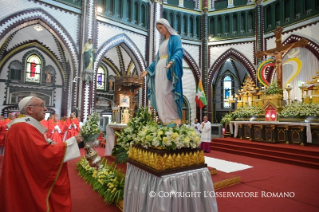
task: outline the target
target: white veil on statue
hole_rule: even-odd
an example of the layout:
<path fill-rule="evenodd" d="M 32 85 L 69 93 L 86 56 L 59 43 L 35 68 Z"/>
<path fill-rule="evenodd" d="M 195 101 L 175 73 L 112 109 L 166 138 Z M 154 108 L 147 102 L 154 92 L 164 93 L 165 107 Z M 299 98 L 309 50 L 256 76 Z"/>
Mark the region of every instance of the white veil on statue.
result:
<path fill-rule="evenodd" d="M 172 28 L 167 20 L 163 18 L 162 18 L 158 20 L 157 19 L 156 24 L 161 24 L 165 26 L 171 35 L 178 35 L 176 31 Z"/>

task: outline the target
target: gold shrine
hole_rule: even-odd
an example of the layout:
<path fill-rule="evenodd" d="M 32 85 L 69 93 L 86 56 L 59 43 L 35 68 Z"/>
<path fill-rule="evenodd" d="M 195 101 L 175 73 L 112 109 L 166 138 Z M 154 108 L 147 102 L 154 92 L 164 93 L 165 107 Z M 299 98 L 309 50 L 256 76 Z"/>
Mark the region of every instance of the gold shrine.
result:
<path fill-rule="evenodd" d="M 142 87 L 144 83 L 144 78 L 142 77 L 130 75 L 126 75 L 119 77 L 115 77 L 115 85 L 114 100 L 115 106 L 113 109 L 113 115 L 115 122 L 119 123 L 123 123 L 126 124 L 130 118 L 133 118 L 135 109 L 138 107 L 138 100 L 134 99 L 140 87 Z M 121 108 L 126 108 L 125 111 L 121 111 Z M 128 117 L 123 119 L 123 115 Z"/>
<path fill-rule="evenodd" d="M 307 84 L 311 85 L 304 90 L 305 91 L 310 91 L 310 94 L 306 95 L 304 102 L 309 103 L 318 103 L 319 105 L 319 71 L 316 71 L 316 75 L 311 77 L 314 80 L 310 81 L 307 81 Z"/>

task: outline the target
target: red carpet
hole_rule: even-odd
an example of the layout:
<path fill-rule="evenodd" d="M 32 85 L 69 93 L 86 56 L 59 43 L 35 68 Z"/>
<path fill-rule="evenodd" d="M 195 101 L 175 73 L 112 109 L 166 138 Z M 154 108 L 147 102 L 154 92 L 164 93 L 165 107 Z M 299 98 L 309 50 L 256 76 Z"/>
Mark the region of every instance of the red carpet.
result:
<path fill-rule="evenodd" d="M 211 149 L 230 153 L 248 156 L 258 158 L 280 162 L 292 164 L 307 167 L 319 169 L 319 147 L 315 146 L 306 146 L 279 144 L 273 144 L 258 142 L 252 142 L 247 140 L 243 140 L 234 138 L 219 138 L 217 139 L 213 139 L 211 143 Z"/>
<path fill-rule="evenodd" d="M 293 211 L 319 211 L 319 203 L 318 199 L 319 193 L 319 170 L 271 161 L 221 152 L 213 150 L 212 152 L 204 155 L 229 161 L 241 163 L 252 166 L 253 168 L 235 172 L 229 174 L 240 176 L 242 183 L 218 190 L 218 192 L 258 192 L 259 198 L 229 198 L 223 197 L 217 199 L 219 211 L 235 212 L 240 211 Z M 273 198 L 261 197 L 262 191 L 267 192 L 295 192 L 295 197 L 291 198 Z"/>
<path fill-rule="evenodd" d="M 319 211 L 319 203 L 318 199 L 319 193 L 319 170 L 287 164 L 270 161 L 238 155 L 221 152 L 214 150 L 204 155 L 216 158 L 245 164 L 253 166 L 253 168 L 227 174 L 219 171 L 212 178 L 214 182 L 235 176 L 240 176 L 242 183 L 218 190 L 217 192 L 257 192 L 259 197 L 253 198 L 217 197 L 218 208 L 220 212 L 237 212 L 241 211 L 250 212 L 270 212 L 268 211 L 277 212 L 287 211 L 291 212 L 304 211 L 310 212 L 315 211 Z M 86 184 L 84 180 L 80 178 L 76 169 L 76 163 L 79 159 L 68 162 L 71 187 L 72 202 L 73 206 L 73 211 L 82 212 L 89 212 L 102 211 L 117 212 L 121 211 L 115 206 L 106 205 L 102 198 L 98 196 L 98 193 L 94 191 L 90 185 Z M 296 197 L 290 198 L 273 198 L 261 197 L 262 191 L 269 192 L 294 192 Z M 97 150 L 100 156 L 104 155 L 105 148 L 97 147 Z M 0 158 L 0 164 L 2 164 L 2 158 Z M 122 169 L 123 165 L 117 166 Z M 84 155 L 83 149 L 81 149 L 82 154 Z"/>

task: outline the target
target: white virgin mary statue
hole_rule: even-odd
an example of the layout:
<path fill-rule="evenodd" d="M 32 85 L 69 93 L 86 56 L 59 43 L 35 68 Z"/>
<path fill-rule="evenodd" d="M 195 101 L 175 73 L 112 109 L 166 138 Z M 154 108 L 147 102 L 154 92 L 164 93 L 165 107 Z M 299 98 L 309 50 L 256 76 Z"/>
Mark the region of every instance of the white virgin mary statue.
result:
<path fill-rule="evenodd" d="M 163 40 L 157 53 L 155 61 L 142 73 L 142 77 L 146 76 L 146 79 L 148 87 L 148 97 L 152 106 L 158 113 L 160 119 L 164 125 L 181 124 L 183 99 L 182 83 L 183 69 L 182 62 L 183 52 L 181 40 L 180 36 L 176 32 L 169 24 L 167 20 L 162 18 L 156 22 L 156 28 L 165 39 Z"/>

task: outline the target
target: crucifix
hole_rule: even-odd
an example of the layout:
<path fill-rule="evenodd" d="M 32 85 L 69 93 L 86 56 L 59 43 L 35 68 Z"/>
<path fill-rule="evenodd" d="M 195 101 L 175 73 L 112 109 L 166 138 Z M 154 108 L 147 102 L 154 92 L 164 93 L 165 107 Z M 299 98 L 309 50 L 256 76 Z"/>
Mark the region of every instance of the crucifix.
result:
<path fill-rule="evenodd" d="M 275 64 L 277 75 L 277 83 L 280 89 L 282 89 L 282 58 L 283 54 L 287 52 L 291 49 L 296 47 L 300 47 L 304 48 L 307 45 L 309 41 L 303 38 L 299 41 L 289 44 L 283 46 L 282 43 L 282 36 L 283 28 L 279 26 L 275 29 L 274 33 L 276 37 L 276 48 L 265 51 L 258 51 L 255 56 L 258 58 L 260 58 L 266 55 L 275 57 Z"/>

